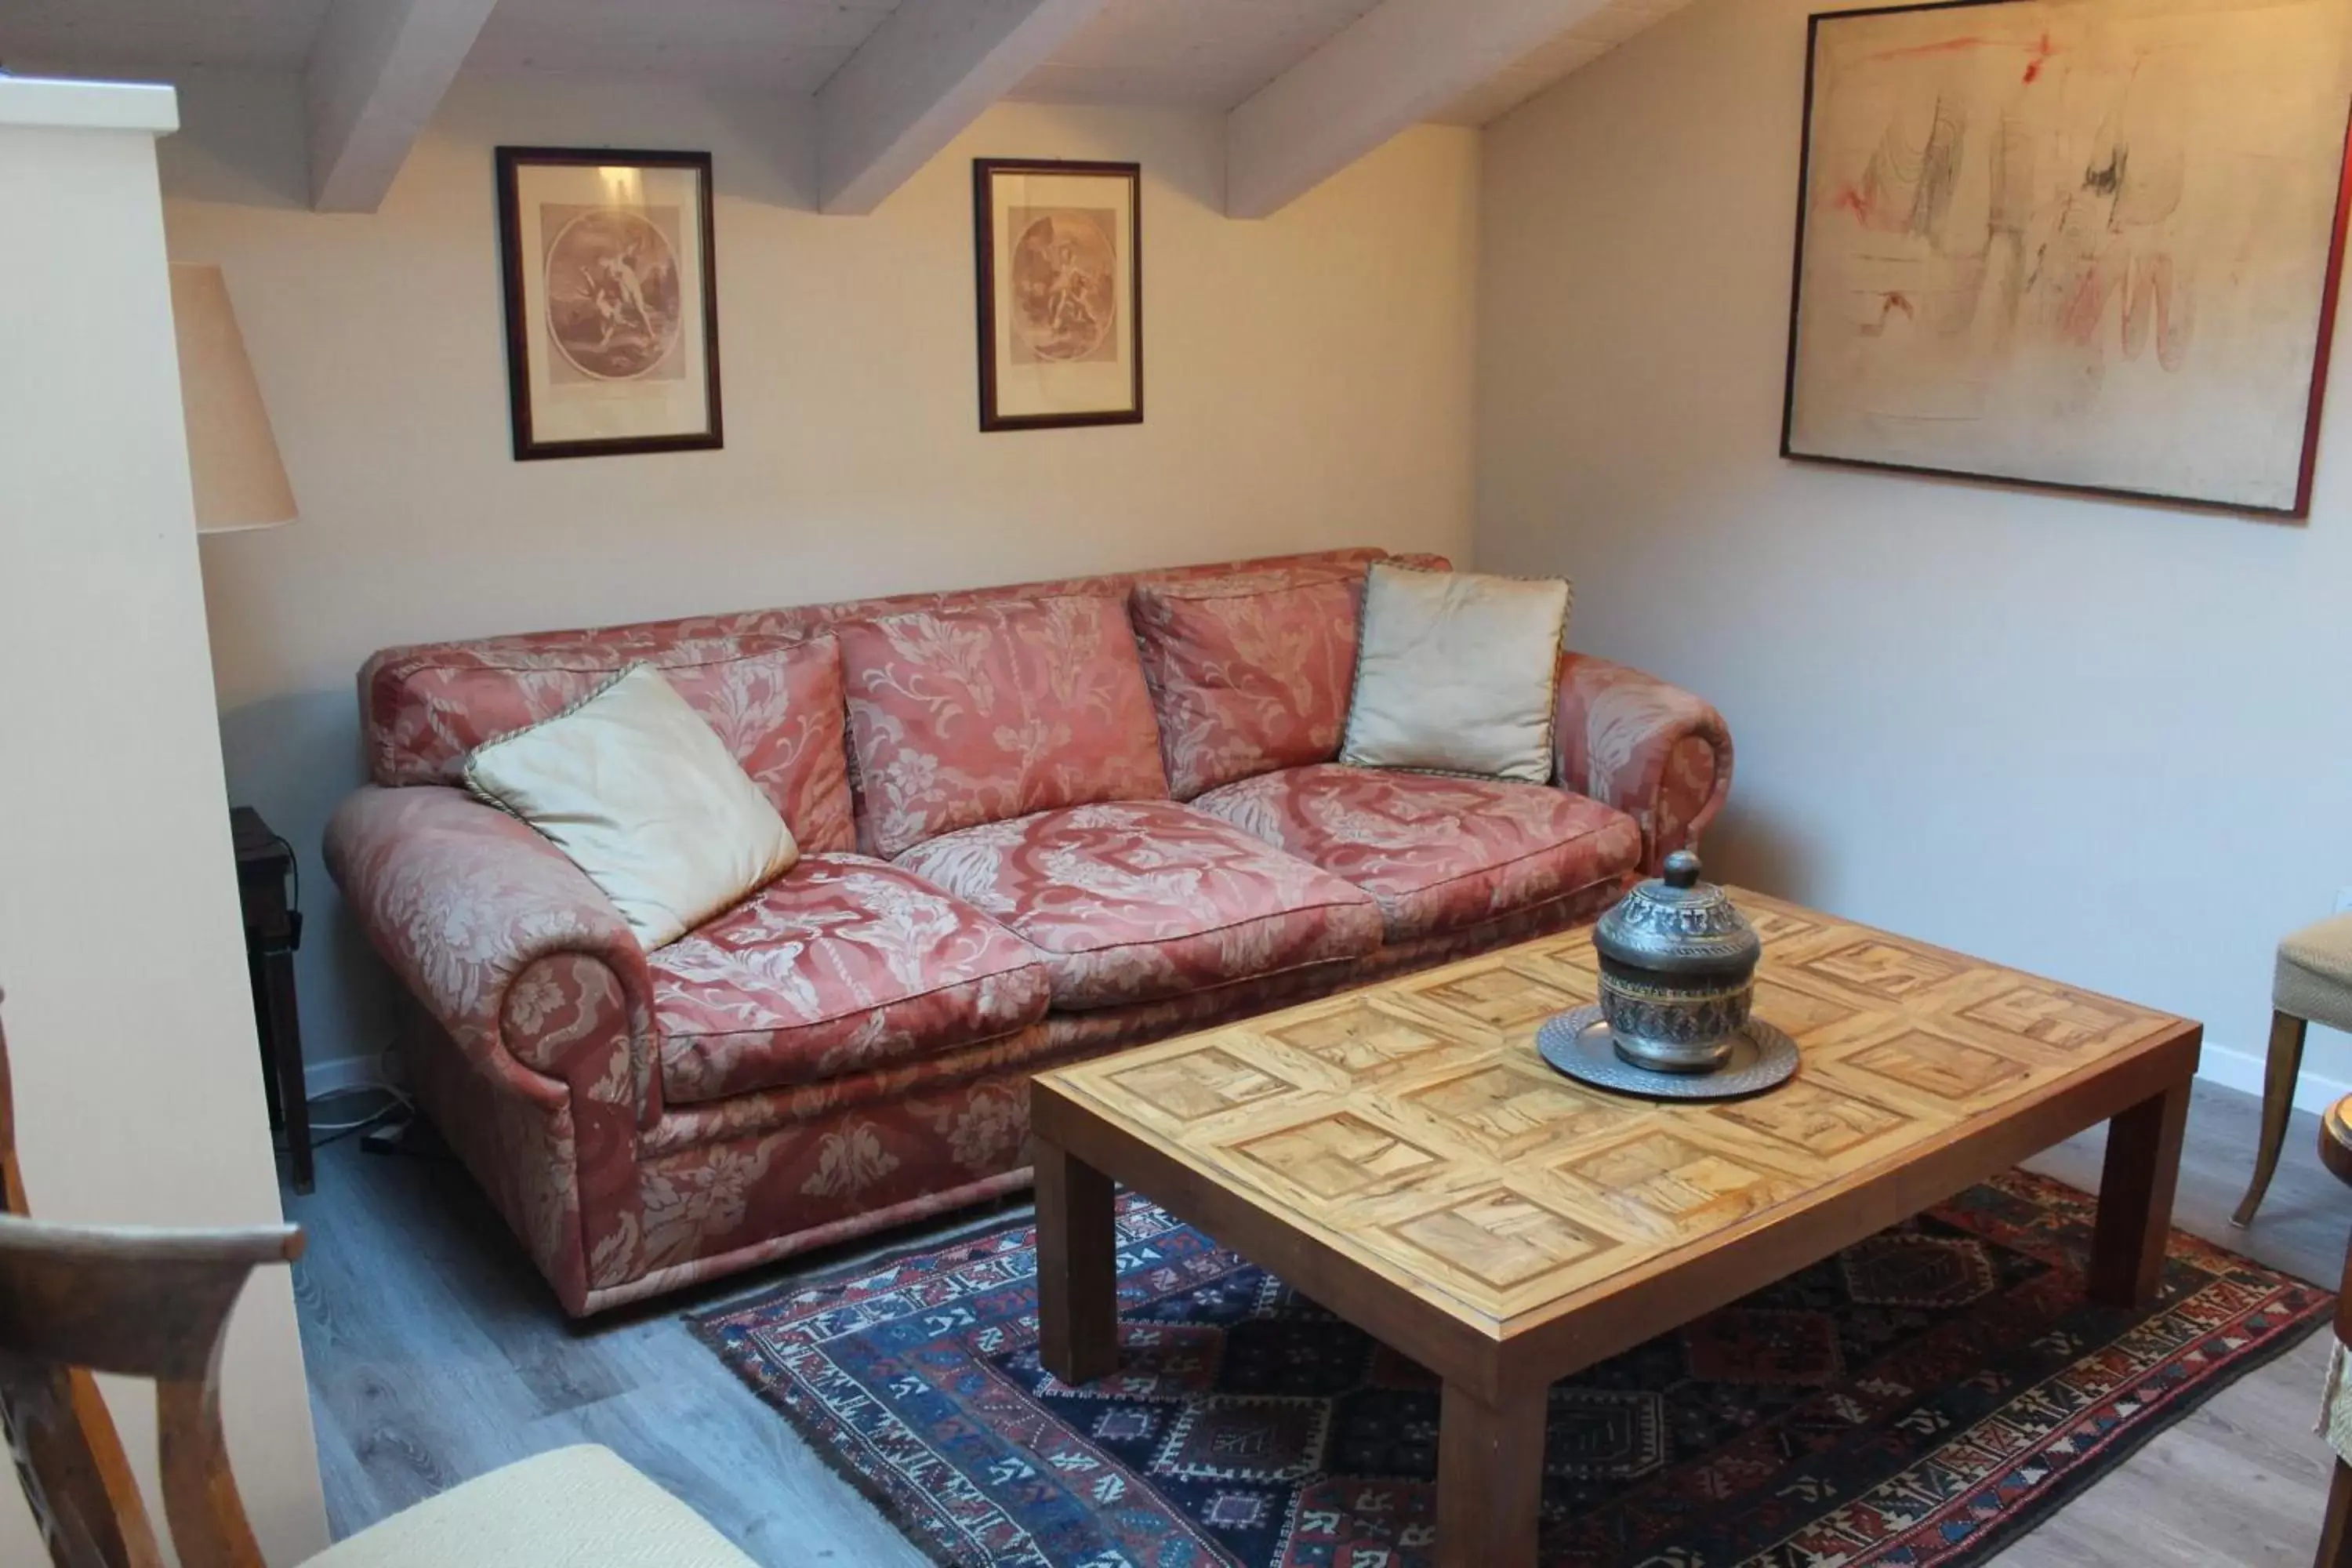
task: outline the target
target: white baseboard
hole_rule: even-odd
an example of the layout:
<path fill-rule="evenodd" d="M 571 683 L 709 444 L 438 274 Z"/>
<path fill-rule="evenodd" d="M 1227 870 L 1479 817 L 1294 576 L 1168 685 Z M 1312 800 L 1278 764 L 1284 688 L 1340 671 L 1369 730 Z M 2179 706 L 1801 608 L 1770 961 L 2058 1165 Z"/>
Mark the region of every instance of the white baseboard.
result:
<path fill-rule="evenodd" d="M 2199 1078 L 2260 1098 L 2263 1094 L 2266 1057 L 2218 1045 L 2208 1039 L 2202 1049 Z M 2294 1101 L 2297 1109 L 2316 1113 L 2352 1091 L 2352 1083 L 2316 1075 L 2306 1069 L 2299 1076 Z"/>
<path fill-rule="evenodd" d="M 374 1053 L 305 1063 L 306 1091 L 313 1101 L 325 1095 L 383 1087 L 384 1079 L 382 1055 Z"/>

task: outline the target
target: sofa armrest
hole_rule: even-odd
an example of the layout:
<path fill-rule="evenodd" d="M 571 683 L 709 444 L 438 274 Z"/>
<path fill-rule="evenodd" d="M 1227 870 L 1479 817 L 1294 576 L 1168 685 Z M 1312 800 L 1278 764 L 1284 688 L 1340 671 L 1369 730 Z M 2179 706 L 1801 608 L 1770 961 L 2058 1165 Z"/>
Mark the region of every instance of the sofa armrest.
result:
<path fill-rule="evenodd" d="M 1628 666 L 1567 651 L 1561 657 L 1554 742 L 1557 784 L 1626 812 L 1637 820 L 1644 836 L 1643 870 L 1654 876 L 1673 851 L 1694 845 L 1722 807 L 1732 778 L 1733 749 L 1727 724 L 1712 705 L 1675 686 Z"/>
<path fill-rule="evenodd" d="M 613 1101 L 634 1100 L 637 1126 L 650 1126 L 661 1114 L 653 1032 L 650 975 L 644 951 L 609 899 L 575 864 L 529 826 L 451 787 L 368 785 L 350 795 L 330 820 L 325 845 L 327 866 L 375 948 L 478 1070 L 537 1100 L 569 1092 L 551 1078 Z"/>

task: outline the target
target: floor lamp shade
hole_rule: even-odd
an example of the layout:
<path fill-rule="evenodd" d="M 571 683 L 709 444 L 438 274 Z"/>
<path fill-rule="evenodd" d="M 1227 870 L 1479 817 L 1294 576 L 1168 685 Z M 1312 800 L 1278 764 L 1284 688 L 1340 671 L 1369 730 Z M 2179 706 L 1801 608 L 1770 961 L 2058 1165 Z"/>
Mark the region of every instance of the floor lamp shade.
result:
<path fill-rule="evenodd" d="M 205 533 L 274 526 L 295 519 L 295 502 L 219 267 L 175 263 L 169 269 L 198 532 Z"/>

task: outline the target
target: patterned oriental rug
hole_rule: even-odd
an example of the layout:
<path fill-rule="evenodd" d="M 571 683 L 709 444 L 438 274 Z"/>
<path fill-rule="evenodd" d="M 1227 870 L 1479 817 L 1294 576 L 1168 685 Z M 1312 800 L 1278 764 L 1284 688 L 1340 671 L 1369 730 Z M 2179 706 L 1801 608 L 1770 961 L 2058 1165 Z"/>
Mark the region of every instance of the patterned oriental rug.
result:
<path fill-rule="evenodd" d="M 2081 1286 L 2095 1203 L 2075 1190 L 2019 1172 L 1552 1388 L 1542 1559 L 1555 1568 L 1813 1568 L 1825 1563 L 1948 1567 L 1981 1562 L 2237 1377 L 2294 1345 L 2328 1312 L 2329 1294 L 2176 1232 L 2158 1304 L 2136 1313 L 2087 1305 Z M 1430 1374 L 1133 1194 L 1121 1195 L 1122 1369 L 1118 1377 L 1072 1391 L 1041 1372 L 1036 1352 L 1034 1231 L 1024 1220 L 803 1281 L 689 1320 L 698 1335 L 922 1549 L 941 1563 L 1079 1568 L 1416 1568 L 1431 1560 L 1439 1389 Z"/>

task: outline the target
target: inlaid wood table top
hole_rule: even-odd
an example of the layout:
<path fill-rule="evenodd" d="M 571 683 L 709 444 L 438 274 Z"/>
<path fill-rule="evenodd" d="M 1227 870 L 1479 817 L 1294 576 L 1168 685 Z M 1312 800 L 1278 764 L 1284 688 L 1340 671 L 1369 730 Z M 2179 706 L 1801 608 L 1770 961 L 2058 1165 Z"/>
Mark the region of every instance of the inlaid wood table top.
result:
<path fill-rule="evenodd" d="M 1743 1101 L 1658 1103 L 1617 1096 L 1566 1079 L 1538 1058 L 1534 1036 L 1548 1016 L 1599 998 L 1590 927 L 1227 1026 L 1057 1069 L 1036 1079 L 1040 1137 L 1092 1122 L 1097 1139 L 1069 1138 L 1079 1157 L 1108 1129 L 1439 1309 L 1475 1334 L 1504 1341 L 1710 1248 L 1890 1176 L 1974 1130 L 2050 1108 L 2008 1157 L 2020 1157 L 2132 1100 L 2067 1114 L 2066 1091 L 2152 1056 L 2147 1093 L 2193 1070 L 2198 1025 L 1740 890 L 1734 895 L 1764 940 L 1754 1010 L 1799 1042 L 1802 1066 L 1790 1083 Z M 1890 1190 L 1878 1225 L 1946 1197 L 1929 1176 L 1916 1191 Z"/>

